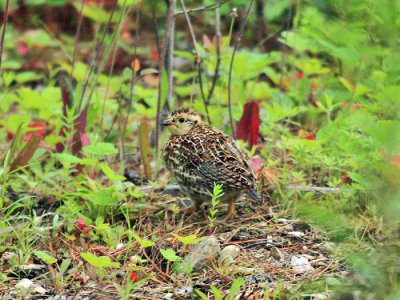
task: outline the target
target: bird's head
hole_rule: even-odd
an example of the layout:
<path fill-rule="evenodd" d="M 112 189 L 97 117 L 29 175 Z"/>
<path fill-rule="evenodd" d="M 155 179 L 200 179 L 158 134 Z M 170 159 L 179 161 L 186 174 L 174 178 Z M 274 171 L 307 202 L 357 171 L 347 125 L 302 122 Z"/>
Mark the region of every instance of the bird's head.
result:
<path fill-rule="evenodd" d="M 198 125 L 202 124 L 202 117 L 192 109 L 182 108 L 178 108 L 170 114 L 168 118 L 161 123 L 162 126 L 167 126 L 170 131 L 173 135 L 182 135 L 186 134 L 194 127 Z"/>

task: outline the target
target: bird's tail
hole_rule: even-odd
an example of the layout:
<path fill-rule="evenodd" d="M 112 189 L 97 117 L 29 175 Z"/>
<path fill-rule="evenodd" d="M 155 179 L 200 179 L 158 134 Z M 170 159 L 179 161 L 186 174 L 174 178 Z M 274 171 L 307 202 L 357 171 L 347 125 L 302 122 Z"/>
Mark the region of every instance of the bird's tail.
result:
<path fill-rule="evenodd" d="M 249 191 L 250 196 L 255 200 L 256 200 L 258 205 L 260 205 L 262 202 L 261 198 L 258 195 L 255 189 L 254 188 L 250 188 Z"/>

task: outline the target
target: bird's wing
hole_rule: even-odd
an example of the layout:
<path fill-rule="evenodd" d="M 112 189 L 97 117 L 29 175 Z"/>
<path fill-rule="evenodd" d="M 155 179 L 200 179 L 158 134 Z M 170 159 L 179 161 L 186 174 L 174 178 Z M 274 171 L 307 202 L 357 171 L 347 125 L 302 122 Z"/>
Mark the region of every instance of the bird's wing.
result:
<path fill-rule="evenodd" d="M 221 131 L 213 127 L 207 125 L 203 130 L 207 133 L 201 136 L 204 147 L 204 153 L 199 165 L 198 166 L 198 171 L 205 178 L 209 180 L 213 180 L 217 183 L 223 181 L 226 188 L 236 188 L 241 189 L 245 188 L 252 189 L 255 181 L 255 177 L 253 169 L 249 162 L 247 157 L 237 146 L 233 139 Z"/>

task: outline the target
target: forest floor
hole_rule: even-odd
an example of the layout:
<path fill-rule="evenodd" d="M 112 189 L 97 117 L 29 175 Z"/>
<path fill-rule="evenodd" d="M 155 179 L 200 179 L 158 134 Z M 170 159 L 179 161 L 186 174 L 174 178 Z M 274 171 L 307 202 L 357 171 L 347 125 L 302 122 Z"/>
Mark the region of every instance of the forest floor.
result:
<path fill-rule="evenodd" d="M 68 240 L 62 232 L 57 232 L 50 246 L 43 245 L 44 250 L 49 249 L 60 262 L 68 256 L 77 272 L 67 277 L 68 271 L 60 275 L 60 271 L 41 260 L 35 260 L 22 264 L 19 270 L 7 270 L 7 263 L 2 272 L 15 272 L 15 277 L 0 287 L 0 299 L 5 300 L 18 298 L 33 299 L 190 299 L 200 291 L 210 299 L 218 299 L 218 293 L 224 298 L 228 295 L 235 278 L 242 277 L 244 281 L 234 299 L 283 299 L 295 296 L 304 299 L 327 299 L 334 286 L 340 284 L 340 279 L 348 274 L 347 268 L 332 253 L 333 245 L 325 235 L 316 228 L 292 217 L 279 206 L 271 206 L 270 202 L 257 206 L 252 201 L 242 198 L 236 205 L 236 218 L 223 223 L 217 222 L 212 229 L 206 217 L 208 208 L 204 208 L 204 217 L 202 212 L 185 218 L 184 222 L 180 223 L 181 212 L 177 210 L 186 200 L 170 194 L 152 193 L 150 201 L 145 204 L 147 212 L 133 218 L 137 231 L 144 232 L 146 237 L 158 236 L 153 245 L 142 250 L 137 241 L 120 244 L 115 248 L 100 244 L 81 233 L 76 241 Z M 172 233 L 181 236 L 215 236 L 218 241 L 215 259 L 205 256 L 206 266 L 188 275 L 185 271 L 173 272 L 173 268 L 161 254 L 160 249 L 172 248 L 178 257 L 183 257 L 194 248 L 189 245 L 182 244 Z M 118 261 L 118 257 L 131 257 L 129 261 L 138 265 L 137 272 L 129 289 L 124 291 L 120 289 L 129 274 L 119 269 L 113 280 L 107 280 L 107 275 L 101 280 L 97 280 L 98 273 L 88 264 L 82 269 L 82 259 L 79 254 L 84 251 L 89 251 Z M 231 250 L 222 262 L 218 256 L 227 246 Z M 21 277 L 31 280 L 26 291 L 21 286 Z M 0 258 L 4 261 L 9 259 L 7 252 L 2 252 Z M 218 215 L 221 218 L 225 209 L 221 203 Z M 137 264 L 137 258 L 131 259 L 140 256 L 142 261 Z M 43 208 L 47 203 L 40 203 Z"/>

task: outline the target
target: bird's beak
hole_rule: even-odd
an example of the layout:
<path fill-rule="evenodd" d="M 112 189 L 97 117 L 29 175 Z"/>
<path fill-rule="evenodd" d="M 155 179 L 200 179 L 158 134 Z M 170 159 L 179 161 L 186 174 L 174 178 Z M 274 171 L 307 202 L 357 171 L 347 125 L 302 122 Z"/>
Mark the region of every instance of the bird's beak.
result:
<path fill-rule="evenodd" d="M 163 126 L 168 126 L 172 124 L 167 120 L 165 120 L 161 122 L 162 127 Z"/>

